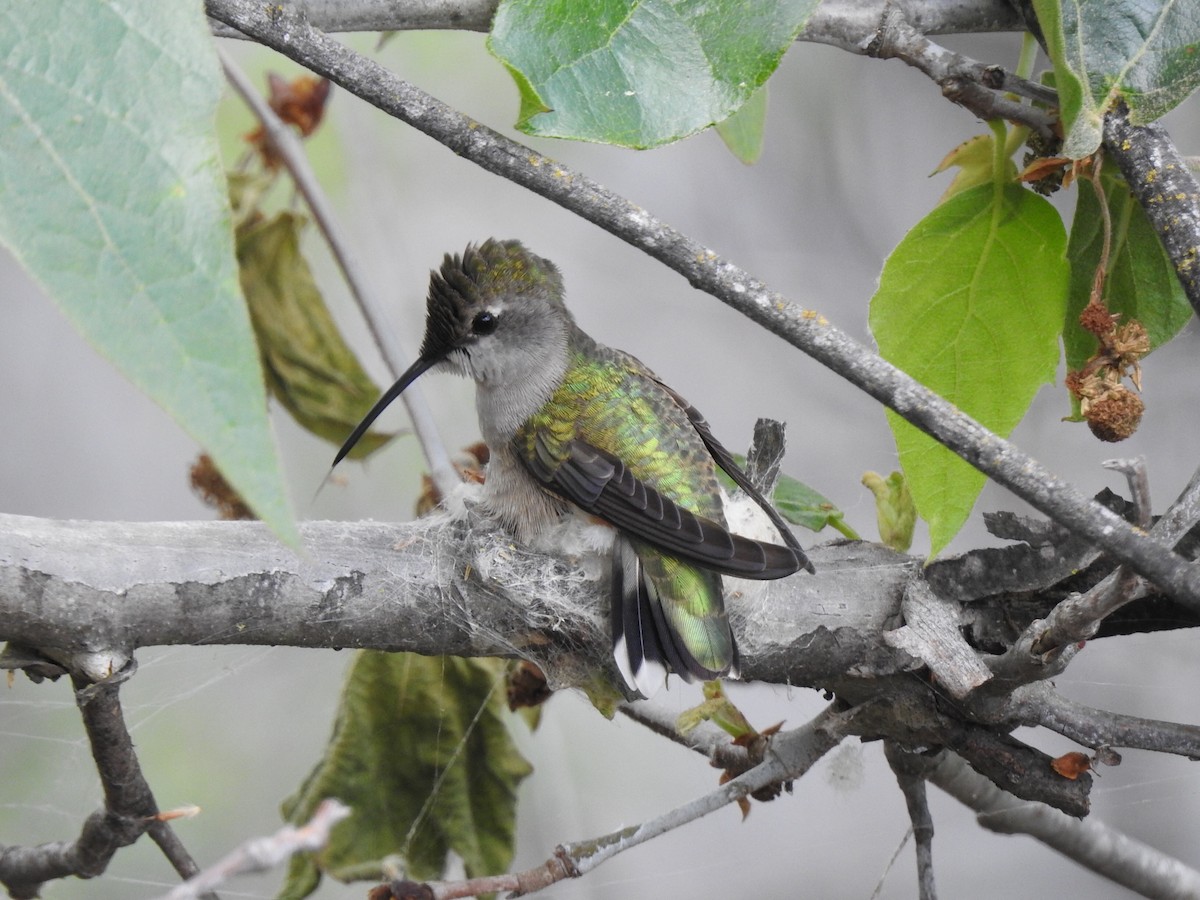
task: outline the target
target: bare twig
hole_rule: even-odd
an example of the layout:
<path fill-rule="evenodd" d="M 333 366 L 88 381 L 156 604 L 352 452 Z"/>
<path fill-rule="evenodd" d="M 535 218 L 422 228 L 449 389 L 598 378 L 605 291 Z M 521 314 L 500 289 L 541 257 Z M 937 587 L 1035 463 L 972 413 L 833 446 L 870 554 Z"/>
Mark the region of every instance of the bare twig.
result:
<path fill-rule="evenodd" d="M 892 741 L 885 741 L 885 754 L 904 796 L 912 825 L 917 861 L 919 897 L 923 900 L 935 900 L 937 896 L 932 857 L 932 842 L 934 834 L 934 826 L 927 799 L 925 785 L 929 773 L 937 762 L 937 758 L 907 751 Z"/>
<path fill-rule="evenodd" d="M 1176 859 L 1129 837 L 1094 819 L 1081 820 L 1038 803 L 1023 802 L 1000 790 L 972 770 L 955 754 L 944 753 L 942 759 L 930 774 L 929 781 L 977 812 L 979 825 L 999 833 L 1028 835 L 1042 842 L 1093 872 L 1148 897 L 1177 898 L 1200 896 L 1200 873 Z"/>
<path fill-rule="evenodd" d="M 123 671 L 105 682 L 93 683 L 79 676 L 72 676 L 77 702 L 104 793 L 105 807 L 88 817 L 76 841 L 48 843 L 34 847 L 0 847 L 0 880 L 14 900 L 37 897 L 44 882 L 60 878 L 73 877 L 90 878 L 103 873 L 117 850 L 131 844 L 148 831 L 178 872 L 189 878 L 198 868 L 159 813 L 153 794 L 144 777 L 125 723 L 119 697 L 119 684 L 127 676 Z M 215 895 L 204 895 L 211 900 L 215 900 Z"/>
<path fill-rule="evenodd" d="M 1047 619 L 1046 628 L 1033 643 L 1031 649 L 1034 654 L 1044 654 L 1067 644 L 1088 640 L 1095 635 L 1104 619 L 1126 604 L 1137 598 L 1136 591 L 1140 582 L 1138 575 L 1122 564 L 1111 576 L 1081 597 L 1073 597 L 1059 604 Z M 1103 464 L 1107 468 L 1123 472 L 1129 485 L 1135 514 L 1135 525 L 1144 531 L 1150 527 L 1152 515 L 1148 481 L 1144 459 L 1140 458 L 1129 460 L 1109 460 Z"/>
<path fill-rule="evenodd" d="M 841 729 L 847 717 L 828 708 L 804 726 L 777 735 L 772 739 L 765 759 L 752 769 L 728 781 L 715 790 L 649 821 L 589 840 L 560 845 L 549 861 L 525 872 L 471 880 L 467 882 L 441 882 L 418 885 L 404 883 L 391 886 L 393 897 L 419 896 L 434 900 L 447 900 L 501 890 L 512 891 L 517 896 L 539 890 L 567 877 L 580 877 L 615 856 L 737 801 L 769 785 L 801 777 L 824 755 L 839 744 L 844 733 Z"/>
<path fill-rule="evenodd" d="M 483 32 L 489 31 L 499 0 L 407 0 L 403 4 L 390 0 L 292 0 L 292 4 L 316 26 L 327 32 L 380 32 L 418 30 L 465 30 Z M 243 38 L 243 34 L 234 28 L 215 21 L 212 32 L 220 37 Z"/>
<path fill-rule="evenodd" d="M 875 28 L 887 3 L 899 3 L 915 28 L 926 34 L 971 33 L 1023 30 L 1022 20 L 1005 0 L 824 0 L 813 13 L 797 40 L 832 43 L 831 35 L 840 35 L 837 40 L 849 40 L 847 36 L 865 33 Z M 403 4 L 390 0 L 291 0 L 315 26 L 329 33 L 365 31 L 377 32 L 442 29 L 488 31 L 499 0 L 407 0 Z M 242 33 L 221 23 L 213 23 L 214 34 L 223 37 L 243 38 Z"/>
<path fill-rule="evenodd" d="M 1152 526 L 1152 508 L 1146 463 L 1142 456 L 1128 459 L 1122 458 L 1106 460 L 1102 464 L 1104 468 L 1122 473 L 1127 479 L 1134 511 L 1134 524 L 1145 531 Z"/>
<path fill-rule="evenodd" d="M 238 66 L 217 48 L 227 79 L 263 126 L 267 139 L 291 174 L 295 184 L 311 210 L 319 229 L 324 236 L 377 345 L 394 379 L 407 369 L 409 362 L 393 331 L 386 327 L 382 301 L 367 277 L 350 242 L 345 236 L 315 175 L 299 138 L 271 109 Z M 451 462 L 428 405 L 418 385 L 414 385 L 401 396 L 434 480 L 442 496 L 447 496 L 461 481 Z"/>
<path fill-rule="evenodd" d="M 1041 682 L 1019 687 L 1000 707 L 1004 710 L 1003 720 L 1030 726 L 1041 725 L 1092 749 L 1111 748 L 1131 748 L 1178 755 L 1190 758 L 1200 758 L 1200 726 L 1144 718 L 1101 710 L 1077 703 L 1059 694 L 1050 683 Z M 981 715 L 990 718 L 982 706 L 977 708 Z"/>
<path fill-rule="evenodd" d="M 595 182 L 463 116 L 385 69 L 314 29 L 286 6 L 265 8 L 252 0 L 207 0 L 209 15 L 232 25 L 436 139 L 455 152 L 494 173 L 530 189 L 610 231 L 682 274 L 694 286 L 715 296 L 804 351 L 892 409 L 1042 512 L 1090 539 L 1158 585 L 1179 602 L 1200 609 L 1200 571 L 1153 542 L 1049 472 L 1042 465 L 829 324 L 822 316 L 806 312 L 728 261 Z"/>
<path fill-rule="evenodd" d="M 877 32 L 866 45 L 838 43 L 843 48 L 881 59 L 896 58 L 918 69 L 939 85 L 947 98 L 963 106 L 985 120 L 1003 119 L 1026 125 L 1048 140 L 1054 138 L 1057 115 L 1035 106 L 1011 99 L 1007 94 L 1016 94 L 1044 104 L 1057 104 L 1057 96 L 1054 91 L 1009 73 L 999 66 L 980 63 L 936 44 L 909 23 L 900 7 L 888 4 L 879 20 Z"/>
<path fill-rule="evenodd" d="M 1032 622 L 1021 637 L 1002 655 L 989 660 L 989 666 L 1000 681 L 1008 684 L 1052 677 L 1063 669 L 1078 647 L 1072 647 L 1094 636 L 1105 619 L 1127 604 L 1144 596 L 1146 586 L 1128 566 L 1121 565 L 1109 576 L 1083 594 L 1070 596 L 1058 604 L 1045 619 Z M 1143 458 L 1130 460 L 1110 460 L 1104 466 L 1125 473 L 1131 491 L 1137 527 L 1144 530 L 1150 526 L 1151 516 L 1148 479 Z M 1153 538 L 1162 540 L 1164 547 L 1174 546 L 1194 524 L 1184 511 L 1159 522 L 1148 534 Z M 1200 493 L 1200 474 L 1197 474 L 1172 509 L 1192 510 L 1191 497 Z"/>
<path fill-rule="evenodd" d="M 332 827 L 351 814 L 351 809 L 334 798 L 324 800 L 318 805 L 308 823 L 302 826 L 286 826 L 272 835 L 248 841 L 213 865 L 196 874 L 164 896 L 163 900 L 195 900 L 235 876 L 266 871 L 287 861 L 290 857 L 299 852 L 319 850 L 327 844 Z"/>
<path fill-rule="evenodd" d="M 1200 469 L 1197 469 L 1178 497 L 1156 522 L 1152 533 L 1163 542 L 1174 546 L 1189 532 L 1200 523 Z"/>
<path fill-rule="evenodd" d="M 625 703 L 618 707 L 619 712 L 656 733 L 704 756 L 715 766 L 727 770 L 742 772 L 750 769 L 751 761 L 745 748 L 733 744 L 728 734 L 714 727 L 701 726 L 685 735 L 678 730 L 674 717 L 649 701 L 639 700 Z"/>

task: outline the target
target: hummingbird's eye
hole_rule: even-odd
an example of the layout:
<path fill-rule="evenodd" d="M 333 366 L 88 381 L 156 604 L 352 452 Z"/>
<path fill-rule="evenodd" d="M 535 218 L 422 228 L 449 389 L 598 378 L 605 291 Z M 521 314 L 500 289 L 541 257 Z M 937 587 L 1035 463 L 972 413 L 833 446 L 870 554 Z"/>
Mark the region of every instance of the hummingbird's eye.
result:
<path fill-rule="evenodd" d="M 475 335 L 487 335 L 493 333 L 497 327 L 498 321 L 497 316 L 491 312 L 484 311 L 477 314 L 474 318 L 472 324 L 472 330 Z"/>

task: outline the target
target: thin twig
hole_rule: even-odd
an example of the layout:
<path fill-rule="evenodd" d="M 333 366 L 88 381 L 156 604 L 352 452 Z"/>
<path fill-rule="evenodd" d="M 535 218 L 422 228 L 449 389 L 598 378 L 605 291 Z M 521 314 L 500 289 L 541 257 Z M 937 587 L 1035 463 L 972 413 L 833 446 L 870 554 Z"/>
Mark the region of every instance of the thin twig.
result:
<path fill-rule="evenodd" d="M 724 783 L 717 789 L 649 821 L 589 840 L 560 845 L 549 861 L 522 873 L 494 876 L 463 882 L 433 882 L 422 885 L 399 883 L 390 888 L 394 897 L 420 896 L 435 900 L 447 900 L 502 890 L 512 891 L 515 897 L 539 890 L 565 878 L 582 876 L 613 857 L 735 802 L 769 785 L 801 777 L 823 756 L 841 742 L 847 717 L 829 707 L 805 725 L 773 737 L 764 760 L 752 769 Z"/>
<path fill-rule="evenodd" d="M 1187 534 L 1200 523 L 1200 469 L 1197 469 L 1181 493 L 1156 522 L 1152 532 L 1158 539 L 1171 546 L 1175 546 Z"/>
<path fill-rule="evenodd" d="M 898 5 L 888 4 L 881 16 L 876 33 L 865 46 L 837 44 L 843 48 L 881 59 L 896 58 L 918 69 L 939 85 L 947 98 L 963 106 L 985 120 L 1003 119 L 1026 125 L 1047 140 L 1054 139 L 1057 114 L 1012 99 L 1005 94 L 1014 94 L 1052 105 L 1057 103 L 1057 94 L 1052 90 L 1019 77 L 998 66 L 981 63 L 936 44 L 909 23 L 904 12 Z"/>
<path fill-rule="evenodd" d="M 213 865 L 199 872 L 164 896 L 163 900 L 195 900 L 234 876 L 266 871 L 285 862 L 298 852 L 321 850 L 328 843 L 332 827 L 350 815 L 351 809 L 334 798 L 327 798 L 318 805 L 308 822 L 302 826 L 285 826 L 272 835 L 247 841 Z"/>
<path fill-rule="evenodd" d="M 904 796 L 911 822 L 917 860 L 918 894 L 920 900 L 937 900 L 932 855 L 932 842 L 934 834 L 934 826 L 927 799 L 926 779 L 936 762 L 935 758 L 905 750 L 893 741 L 885 741 L 885 754 Z"/>
<path fill-rule="evenodd" d="M 44 882 L 67 877 L 91 878 L 103 874 L 116 851 L 135 842 L 143 834 L 150 830 L 175 869 L 186 878 L 198 870 L 194 862 L 160 814 L 152 792 L 145 779 L 125 722 L 119 696 L 119 686 L 127 674 L 121 671 L 105 682 L 94 683 L 78 675 L 72 675 L 77 702 L 105 797 L 104 808 L 88 816 L 76 841 L 48 843 L 34 847 L 0 847 L 0 880 L 14 900 L 37 897 Z M 217 900 L 214 894 L 204 894 L 206 900 Z"/>
<path fill-rule="evenodd" d="M 1141 456 L 1132 458 L 1117 458 L 1104 461 L 1102 467 L 1125 475 L 1130 491 L 1130 497 L 1133 507 L 1135 525 L 1144 530 L 1152 528 L 1152 507 L 1146 462 Z"/>
<path fill-rule="evenodd" d="M 678 730 L 674 717 L 649 701 L 640 700 L 622 704 L 618 708 L 619 712 L 655 733 L 708 758 L 713 765 L 722 769 L 742 772 L 750 769 L 751 761 L 745 748 L 733 744 L 728 734 L 716 728 L 701 726 L 685 735 Z"/>
<path fill-rule="evenodd" d="M 309 207 L 317 224 L 342 272 L 347 284 L 394 379 L 408 368 L 409 361 L 393 331 L 387 327 L 382 300 L 374 289 L 350 242 L 341 228 L 309 162 L 301 142 L 291 128 L 280 119 L 229 56 L 218 48 L 223 69 L 231 85 L 262 124 L 268 141 L 292 176 L 293 180 Z M 448 496 L 461 482 L 441 439 L 428 404 L 418 385 L 413 385 L 401 396 L 436 485 L 443 496 Z"/>
<path fill-rule="evenodd" d="M 313 25 L 327 32 L 378 32 L 450 29 L 483 32 L 489 31 L 499 0 L 407 0 L 403 4 L 390 0 L 291 0 Z M 1023 30 L 1022 20 L 1004 0 L 902 0 L 907 15 L 914 27 L 926 34 L 952 34 L 1015 31 Z M 887 4 L 898 0 L 824 0 L 811 15 L 797 40 L 824 43 L 852 41 L 854 36 L 873 30 Z M 219 37 L 245 38 L 242 33 L 221 23 L 214 23 L 213 33 Z"/>
<path fill-rule="evenodd" d="M 1083 594 L 1075 594 L 1064 599 L 1044 619 L 1033 621 L 1005 653 L 989 660 L 988 664 L 999 681 L 1008 685 L 1052 677 L 1063 669 L 1073 652 L 1072 646 L 1094 637 L 1105 619 L 1130 602 L 1145 596 L 1146 586 L 1128 566 L 1121 565 L 1110 575 Z M 1103 466 L 1125 473 L 1130 488 L 1137 527 L 1145 531 L 1151 520 L 1149 488 L 1144 458 L 1131 460 L 1109 460 Z M 1169 538 L 1166 531 L 1177 523 L 1174 515 L 1165 525 L 1151 529 L 1148 535 L 1162 541 L 1163 547 L 1173 547 L 1187 530 Z M 1190 497 L 1191 484 L 1180 500 Z"/>
<path fill-rule="evenodd" d="M 979 825 L 1000 833 L 1029 835 L 1097 874 L 1147 897 L 1200 897 L 1200 873 L 1180 861 L 1129 837 L 1094 819 L 1081 820 L 1041 804 L 1021 801 L 1000 790 L 968 767 L 962 759 L 951 753 L 944 753 L 942 759 L 930 774 L 929 781 L 977 812 Z"/>
<path fill-rule="evenodd" d="M 287 6 L 264 7 L 253 0 L 207 0 L 208 14 L 250 35 L 443 143 L 457 154 L 498 175 L 530 189 L 607 230 L 679 272 L 696 288 L 708 292 L 805 352 L 893 410 L 1045 514 L 1101 546 L 1151 580 L 1179 602 L 1200 609 L 1200 572 L 1049 472 L 1035 460 L 834 327 L 821 315 L 804 311 L 744 271 L 603 186 L 466 117 L 312 27 Z"/>
<path fill-rule="evenodd" d="M 1045 727 L 1093 749 L 1110 748 L 1130 748 L 1177 755 L 1189 758 L 1200 758 L 1200 726 L 1138 717 L 1089 707 L 1061 696 L 1048 681 L 1018 687 L 1000 706 L 1004 709 L 1003 719 L 1010 724 Z M 985 716 L 981 706 L 973 709 Z"/>

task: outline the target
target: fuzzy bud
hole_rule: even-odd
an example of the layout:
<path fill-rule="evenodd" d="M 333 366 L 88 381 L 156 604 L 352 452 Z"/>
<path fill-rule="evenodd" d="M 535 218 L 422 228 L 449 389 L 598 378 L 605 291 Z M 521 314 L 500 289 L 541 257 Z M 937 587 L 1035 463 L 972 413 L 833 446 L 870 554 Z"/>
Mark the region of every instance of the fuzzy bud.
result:
<path fill-rule="evenodd" d="M 1116 442 L 1126 439 L 1136 431 L 1144 411 L 1144 403 L 1136 394 L 1122 386 L 1117 386 L 1086 406 L 1085 415 L 1090 429 L 1098 439 L 1108 442 Z"/>
<path fill-rule="evenodd" d="M 1099 339 L 1103 338 L 1113 330 L 1117 318 L 1108 311 L 1104 304 L 1093 300 L 1086 305 L 1079 316 L 1079 323 L 1082 328 L 1095 336 Z"/>

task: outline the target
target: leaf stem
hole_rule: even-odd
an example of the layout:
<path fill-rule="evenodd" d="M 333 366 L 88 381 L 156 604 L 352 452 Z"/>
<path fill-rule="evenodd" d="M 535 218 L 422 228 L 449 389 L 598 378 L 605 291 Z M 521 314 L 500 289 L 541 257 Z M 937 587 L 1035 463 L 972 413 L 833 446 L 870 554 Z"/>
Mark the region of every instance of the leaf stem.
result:
<path fill-rule="evenodd" d="M 1092 158 L 1090 179 L 1097 196 L 1102 222 L 1102 247 L 1095 274 L 1090 299 L 1093 302 L 1101 304 L 1105 279 L 1109 270 L 1112 239 L 1112 220 L 1106 193 L 1101 178 L 1101 172 L 1105 150 L 1101 147 Z"/>
<path fill-rule="evenodd" d="M 1036 39 L 1031 32 L 1026 31 L 1022 35 L 1022 44 L 1015 71 L 1017 77 L 1028 80 L 1031 78 L 1039 46 Z"/>
<path fill-rule="evenodd" d="M 1008 133 L 1008 128 L 1003 119 L 991 119 L 987 123 L 993 134 L 993 184 L 995 203 L 996 207 L 1000 205 L 1003 190 L 1008 180 L 1006 170 L 1006 163 L 1008 159 L 1007 141 Z"/>

